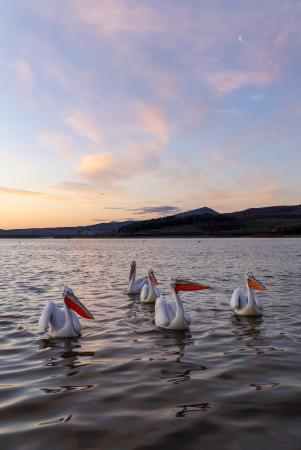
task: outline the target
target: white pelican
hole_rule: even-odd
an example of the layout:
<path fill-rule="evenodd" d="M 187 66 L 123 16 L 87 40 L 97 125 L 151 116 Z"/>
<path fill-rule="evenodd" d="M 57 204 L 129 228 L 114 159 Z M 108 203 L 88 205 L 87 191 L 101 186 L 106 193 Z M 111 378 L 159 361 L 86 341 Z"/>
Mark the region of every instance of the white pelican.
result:
<path fill-rule="evenodd" d="M 232 295 L 231 299 L 230 304 L 233 309 L 235 314 L 240 315 L 257 316 L 262 314 L 262 310 L 263 308 L 260 301 L 255 294 L 255 290 L 263 291 L 267 290 L 265 286 L 257 280 L 255 278 L 251 272 L 248 272 L 244 277 L 247 287 L 247 297 L 244 293 L 240 288 L 235 289 Z"/>
<path fill-rule="evenodd" d="M 129 285 L 127 291 L 128 294 L 140 294 L 140 293 L 142 289 L 143 285 L 147 283 L 148 279 L 147 277 L 143 277 L 136 279 L 136 261 L 132 261 L 131 264 L 131 268 L 129 278 Z"/>
<path fill-rule="evenodd" d="M 52 301 L 48 301 L 48 303 L 44 309 L 39 321 L 39 326 L 40 330 L 45 332 L 50 324 L 50 335 L 54 337 L 60 337 L 64 338 L 69 337 L 74 337 L 79 335 L 81 330 L 80 322 L 77 316 L 73 311 L 74 311 L 81 316 L 88 319 L 94 319 L 92 313 L 83 305 L 70 288 L 66 286 L 64 289 L 62 294 L 64 303 L 64 307 L 60 308 L 57 304 Z"/>
<path fill-rule="evenodd" d="M 140 295 L 140 298 L 141 302 L 148 303 L 153 303 L 157 300 L 155 299 L 161 295 L 160 291 L 157 287 L 158 283 L 156 278 L 152 269 L 149 269 L 148 276 L 148 283 L 145 283 L 142 288 Z"/>
<path fill-rule="evenodd" d="M 188 329 L 191 321 L 190 316 L 185 312 L 182 301 L 178 293 L 180 291 L 193 291 L 207 289 L 211 287 L 184 279 L 178 279 L 170 278 L 170 286 L 174 299 L 167 300 L 163 299 L 162 295 L 156 300 L 155 309 L 155 320 L 156 326 L 166 329 L 182 330 Z"/>

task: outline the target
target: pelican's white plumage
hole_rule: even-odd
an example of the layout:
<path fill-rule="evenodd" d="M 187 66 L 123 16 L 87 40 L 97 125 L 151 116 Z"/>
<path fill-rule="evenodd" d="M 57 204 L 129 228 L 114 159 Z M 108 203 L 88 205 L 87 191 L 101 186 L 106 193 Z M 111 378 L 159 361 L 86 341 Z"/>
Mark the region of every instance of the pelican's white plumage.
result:
<path fill-rule="evenodd" d="M 131 266 L 129 278 L 129 287 L 128 285 L 127 293 L 131 295 L 134 294 L 140 294 L 142 289 L 144 285 L 148 283 L 148 279 L 147 277 L 143 277 L 136 279 L 136 261 L 131 261 Z"/>
<path fill-rule="evenodd" d="M 74 337 L 79 335 L 81 331 L 81 324 L 75 312 L 85 318 L 90 319 L 94 318 L 90 311 L 81 303 L 70 288 L 65 287 L 63 291 L 63 296 L 64 306 L 60 307 L 52 301 L 49 300 L 43 311 L 39 321 L 39 327 L 41 331 L 45 332 L 50 325 L 50 335 L 54 337 Z"/>
<path fill-rule="evenodd" d="M 142 288 L 140 295 L 140 298 L 141 302 L 146 303 L 152 303 L 156 302 L 156 300 L 161 294 L 161 293 L 158 287 L 157 288 L 158 283 L 156 278 L 152 269 L 149 269 L 148 278 L 148 283 L 145 283 Z"/>
<path fill-rule="evenodd" d="M 231 299 L 230 304 L 233 309 L 235 314 L 240 315 L 255 316 L 262 315 L 263 308 L 260 300 L 256 295 L 255 290 L 265 291 L 266 289 L 264 285 L 255 279 L 254 275 L 249 271 L 244 277 L 246 282 L 247 290 L 247 297 L 245 294 L 240 288 L 235 289 L 232 295 Z"/>
<path fill-rule="evenodd" d="M 164 299 L 162 295 L 157 298 L 155 306 L 155 320 L 156 326 L 166 329 L 181 330 L 188 329 L 191 319 L 189 315 L 185 310 L 181 299 L 178 293 L 180 291 L 191 291 L 207 289 L 210 287 L 197 283 L 186 280 L 170 278 L 170 285 L 173 296 L 173 299 Z"/>

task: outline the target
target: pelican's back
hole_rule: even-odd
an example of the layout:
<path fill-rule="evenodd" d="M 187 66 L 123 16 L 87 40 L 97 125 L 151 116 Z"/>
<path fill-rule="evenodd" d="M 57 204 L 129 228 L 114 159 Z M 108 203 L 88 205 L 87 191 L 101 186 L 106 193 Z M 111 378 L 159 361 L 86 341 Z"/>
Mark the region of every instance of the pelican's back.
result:
<path fill-rule="evenodd" d="M 156 299 L 155 308 L 155 320 L 156 326 L 161 327 L 167 327 L 170 323 L 171 320 L 170 315 L 168 310 L 168 306 L 166 301 L 164 301 L 162 295 Z"/>
<path fill-rule="evenodd" d="M 231 307 L 235 310 L 241 309 L 245 307 L 246 306 L 248 302 L 247 298 L 241 288 L 236 288 L 238 289 L 235 289 L 232 295 L 230 303 Z"/>
<path fill-rule="evenodd" d="M 46 331 L 49 325 L 54 329 L 59 329 L 64 326 L 65 320 L 65 315 L 64 310 L 57 306 L 54 302 L 50 300 L 45 307 L 43 311 L 39 320 L 39 327 L 41 331 Z"/>
<path fill-rule="evenodd" d="M 149 292 L 149 285 L 146 283 L 145 283 L 142 288 L 140 295 L 140 299 L 142 302 L 147 300 Z"/>

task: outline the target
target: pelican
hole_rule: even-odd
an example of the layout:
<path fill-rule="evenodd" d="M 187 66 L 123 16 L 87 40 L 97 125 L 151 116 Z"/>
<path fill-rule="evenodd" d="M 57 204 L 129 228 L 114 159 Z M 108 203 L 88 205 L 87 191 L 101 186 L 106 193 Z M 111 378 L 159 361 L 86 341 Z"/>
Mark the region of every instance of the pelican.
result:
<path fill-rule="evenodd" d="M 185 312 L 182 301 L 178 293 L 180 291 L 192 291 L 208 289 L 211 287 L 199 283 L 190 281 L 186 279 L 178 279 L 170 278 L 170 286 L 174 299 L 164 300 L 161 294 L 157 299 L 155 306 L 155 320 L 156 326 L 166 329 L 181 330 L 188 329 L 192 318 Z"/>
<path fill-rule="evenodd" d="M 233 309 L 235 314 L 240 315 L 255 316 L 262 315 L 262 311 L 263 307 L 260 301 L 255 294 L 255 290 L 261 291 L 265 291 L 266 287 L 262 283 L 257 280 L 251 272 L 248 272 L 244 277 L 247 287 L 247 297 L 244 293 L 240 288 L 235 289 L 232 295 L 231 299 L 230 304 Z"/>
<path fill-rule="evenodd" d="M 149 269 L 148 276 L 148 283 L 145 283 L 142 288 L 140 295 L 140 298 L 141 302 L 148 303 L 153 303 L 157 300 L 155 299 L 161 295 L 160 291 L 157 287 L 158 283 L 156 278 L 152 269 Z"/>
<path fill-rule="evenodd" d="M 80 321 L 77 316 L 73 311 L 74 311 L 81 316 L 87 319 L 94 319 L 92 313 L 83 305 L 70 288 L 66 286 L 62 293 L 64 305 L 61 309 L 55 302 L 49 300 L 41 316 L 39 322 L 39 327 L 41 331 L 45 332 L 50 324 L 50 335 L 53 337 L 61 337 L 63 338 L 79 336 L 81 329 Z"/>
<path fill-rule="evenodd" d="M 132 261 L 131 264 L 131 268 L 129 278 L 129 285 L 127 291 L 128 294 L 140 294 L 140 293 L 142 289 L 143 285 L 147 283 L 148 279 L 147 277 L 143 277 L 136 279 L 136 261 Z"/>

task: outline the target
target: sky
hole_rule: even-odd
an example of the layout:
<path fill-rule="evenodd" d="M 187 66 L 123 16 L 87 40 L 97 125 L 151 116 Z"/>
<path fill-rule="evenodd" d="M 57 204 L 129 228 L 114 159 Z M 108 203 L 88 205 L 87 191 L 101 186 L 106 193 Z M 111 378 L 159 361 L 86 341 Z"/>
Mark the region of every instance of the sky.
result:
<path fill-rule="evenodd" d="M 299 204 L 301 189 L 300 165 L 301 106 L 301 1 L 295 0 L 115 0 L 0 0 L 0 84 L 0 229 L 84 225 L 115 220 L 146 219 L 206 206 L 222 213 L 263 206 Z"/>

